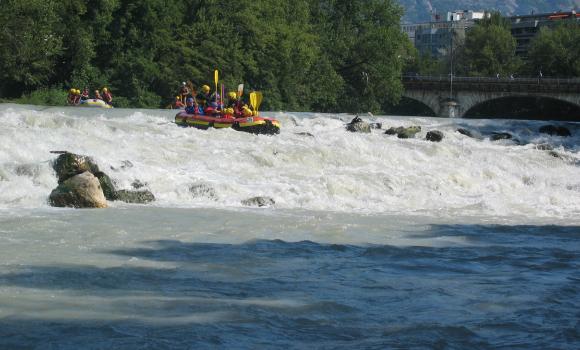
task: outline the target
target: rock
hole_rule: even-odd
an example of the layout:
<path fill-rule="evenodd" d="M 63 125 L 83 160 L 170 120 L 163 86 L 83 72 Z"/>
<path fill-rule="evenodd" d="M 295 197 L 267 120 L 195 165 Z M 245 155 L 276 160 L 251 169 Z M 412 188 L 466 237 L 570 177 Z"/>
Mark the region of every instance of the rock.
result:
<path fill-rule="evenodd" d="M 94 174 L 99 172 L 99 168 L 90 157 L 67 152 L 59 155 L 55 162 L 53 164 L 53 168 L 56 172 L 58 179 L 59 184 L 68 179 L 76 175 L 81 174 L 88 171 Z"/>
<path fill-rule="evenodd" d="M 98 179 L 91 173 L 87 171 L 71 177 L 63 181 L 51 193 L 49 197 L 49 202 L 51 206 L 60 207 L 89 208 L 106 208 L 108 205 L 104 194 Z"/>
<path fill-rule="evenodd" d="M 94 174 L 97 178 L 98 179 L 106 199 L 109 200 L 117 200 L 117 192 L 116 190 L 113 182 L 108 175 L 100 171 Z"/>
<path fill-rule="evenodd" d="M 552 136 L 570 137 L 572 135 L 571 134 L 570 130 L 565 127 L 561 126 L 550 125 L 546 125 L 539 128 L 539 132 L 548 134 Z"/>
<path fill-rule="evenodd" d="M 275 202 L 272 198 L 268 197 L 259 196 L 251 198 L 241 201 L 242 205 L 249 206 L 255 206 L 260 207 L 271 206 L 275 204 Z"/>
<path fill-rule="evenodd" d="M 135 189 L 140 189 L 148 185 L 146 184 L 148 183 L 144 183 L 139 180 L 140 179 L 135 179 L 131 184 L 132 188 Z"/>
<path fill-rule="evenodd" d="M 195 198 L 207 198 L 212 200 L 216 200 L 219 198 L 218 197 L 215 190 L 211 185 L 207 184 L 195 184 L 191 186 L 190 185 L 189 191 L 193 196 Z"/>
<path fill-rule="evenodd" d="M 124 202 L 128 203 L 132 203 L 143 204 L 151 202 L 155 200 L 154 195 L 150 191 L 146 190 L 137 191 L 129 190 L 117 190 L 117 199 Z"/>
<path fill-rule="evenodd" d="M 474 137 L 473 133 L 469 130 L 464 128 L 458 128 L 457 131 L 458 132 L 461 134 L 462 134 L 471 138 L 475 138 Z"/>
<path fill-rule="evenodd" d="M 303 136 L 314 137 L 314 135 L 308 132 L 299 132 L 294 134 L 297 134 L 295 135 Z"/>
<path fill-rule="evenodd" d="M 351 122 L 346 125 L 346 129 L 349 131 L 353 132 L 370 133 L 371 131 L 371 126 L 369 123 L 365 122 L 358 116 L 356 116 Z"/>
<path fill-rule="evenodd" d="M 372 130 L 373 129 L 380 129 L 382 128 L 382 124 L 377 122 L 378 123 L 371 123 L 369 124 Z"/>
<path fill-rule="evenodd" d="M 435 130 L 427 132 L 426 136 L 426 140 L 434 142 L 440 142 L 444 137 L 443 133 L 442 132 L 437 130 Z"/>
<path fill-rule="evenodd" d="M 398 127 L 396 128 L 392 127 L 386 130 L 384 134 L 391 135 L 397 135 L 398 138 L 404 138 L 402 139 L 410 138 L 414 138 L 415 134 L 421 131 L 421 127 L 419 126 L 411 126 L 409 127 Z"/>
<path fill-rule="evenodd" d="M 492 141 L 496 141 L 506 139 L 512 139 L 512 135 L 508 133 L 492 133 L 491 137 L 490 135 L 490 140 Z"/>
<path fill-rule="evenodd" d="M 548 144 L 539 144 L 534 146 L 536 150 L 545 150 L 549 151 L 553 150 L 553 146 Z"/>

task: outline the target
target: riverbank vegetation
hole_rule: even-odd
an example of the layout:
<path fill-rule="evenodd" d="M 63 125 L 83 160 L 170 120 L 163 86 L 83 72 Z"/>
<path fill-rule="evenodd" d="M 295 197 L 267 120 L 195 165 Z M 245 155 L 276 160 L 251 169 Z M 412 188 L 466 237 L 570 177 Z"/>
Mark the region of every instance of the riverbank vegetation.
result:
<path fill-rule="evenodd" d="M 106 86 L 115 94 L 114 104 L 119 107 L 158 108 L 167 104 L 175 95 L 180 82 L 191 80 L 195 86 L 212 85 L 214 68 L 220 70 L 220 80 L 229 88 L 244 82 L 246 89 L 262 90 L 265 96 L 262 109 L 331 112 L 380 111 L 399 100 L 402 90 L 400 78 L 405 61 L 400 58 L 414 55 L 412 45 L 400 29 L 401 7 L 393 0 L 296 0 L 291 2 L 259 0 L 67 0 L 3 0 L 0 6 L 0 98 L 45 104 L 64 104 L 64 91 L 70 87 L 96 89 Z"/>

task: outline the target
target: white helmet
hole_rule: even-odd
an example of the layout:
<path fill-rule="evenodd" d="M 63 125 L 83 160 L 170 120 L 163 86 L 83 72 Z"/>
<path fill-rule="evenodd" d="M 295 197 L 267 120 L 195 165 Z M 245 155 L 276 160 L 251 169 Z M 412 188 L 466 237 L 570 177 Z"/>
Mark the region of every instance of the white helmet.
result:
<path fill-rule="evenodd" d="M 184 82 L 182 82 L 182 85 L 186 85 L 186 83 Z"/>

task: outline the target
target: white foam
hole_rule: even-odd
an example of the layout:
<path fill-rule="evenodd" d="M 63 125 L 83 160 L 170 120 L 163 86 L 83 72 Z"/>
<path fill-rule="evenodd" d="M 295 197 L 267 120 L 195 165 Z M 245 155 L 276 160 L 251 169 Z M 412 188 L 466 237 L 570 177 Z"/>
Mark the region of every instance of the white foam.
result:
<path fill-rule="evenodd" d="M 103 170 L 112 177 L 120 188 L 129 188 L 134 180 L 141 180 L 155 194 L 157 201 L 150 205 L 165 207 L 242 207 L 240 201 L 255 196 L 272 196 L 278 208 L 295 209 L 438 215 L 513 215 L 572 218 L 580 213 L 580 176 L 577 128 L 574 137 L 565 139 L 537 133 L 538 127 L 545 123 L 498 120 L 457 120 L 430 118 L 374 117 L 383 127 L 420 125 L 422 130 L 415 139 L 399 139 L 376 130 L 371 134 L 347 133 L 343 124 L 353 116 L 312 113 L 264 113 L 281 119 L 282 133 L 275 136 L 253 135 L 232 130 L 201 130 L 177 127 L 172 121 L 175 111 L 118 109 L 108 110 L 73 108 L 41 108 L 29 106 L 0 105 L 0 208 L 31 208 L 48 206 L 47 197 L 57 183 L 49 162 L 57 158 L 50 150 L 63 150 L 92 156 Z M 482 133 L 509 131 L 523 142 L 552 143 L 564 159 L 556 158 L 529 145 L 523 146 L 468 138 L 454 131 L 460 125 Z M 189 186 L 201 183 L 214 187 L 218 198 L 195 198 L 189 191 Z M 440 144 L 424 141 L 426 132 L 435 129 L 443 131 L 446 137 Z M 309 131 L 313 136 L 298 134 Z"/>

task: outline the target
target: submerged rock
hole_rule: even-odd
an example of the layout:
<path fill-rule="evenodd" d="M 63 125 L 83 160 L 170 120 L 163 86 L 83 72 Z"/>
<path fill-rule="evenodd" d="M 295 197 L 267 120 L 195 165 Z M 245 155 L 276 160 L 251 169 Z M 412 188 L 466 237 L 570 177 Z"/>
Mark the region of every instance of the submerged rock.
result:
<path fill-rule="evenodd" d="M 548 134 L 552 136 L 570 137 L 572 135 L 571 134 L 570 130 L 565 127 L 561 126 L 551 125 L 546 125 L 539 128 L 539 132 Z"/>
<path fill-rule="evenodd" d="M 396 128 L 392 127 L 386 130 L 384 134 L 391 135 L 397 135 L 398 138 L 406 139 L 410 138 L 414 138 L 417 133 L 421 131 L 421 127 L 420 126 L 416 126 L 404 127 L 401 126 Z"/>
<path fill-rule="evenodd" d="M 458 128 L 457 131 L 458 132 L 463 135 L 467 136 L 471 138 L 475 138 L 474 137 L 473 133 L 469 130 L 464 128 Z"/>
<path fill-rule="evenodd" d="M 134 190 L 117 190 L 117 200 L 119 200 L 128 203 L 143 204 L 151 202 L 155 200 L 155 196 L 148 190 L 132 191 Z"/>
<path fill-rule="evenodd" d="M 349 131 L 354 132 L 371 133 L 371 124 L 368 123 L 364 121 L 358 116 L 356 116 L 351 122 L 346 125 L 346 129 Z"/>
<path fill-rule="evenodd" d="M 80 174 L 76 175 L 69 178 L 60 183 L 59 186 L 52 191 L 49 197 L 50 205 L 57 207 L 91 208 L 106 208 L 108 205 L 104 194 L 98 179 L 91 173 L 87 171 Z"/>
<path fill-rule="evenodd" d="M 495 141 L 507 139 L 512 139 L 512 135 L 508 133 L 492 133 L 491 137 L 490 135 L 490 140 L 493 141 Z"/>
<path fill-rule="evenodd" d="M 241 201 L 242 205 L 249 206 L 255 206 L 260 207 L 271 206 L 275 204 L 275 202 L 272 198 L 268 197 L 260 196 L 256 196 L 258 197 L 254 197 Z"/>
<path fill-rule="evenodd" d="M 214 188 L 210 185 L 201 183 L 202 184 L 194 184 L 190 186 L 189 191 L 193 196 L 195 198 L 207 198 L 213 200 L 217 200 L 218 198 L 217 194 Z"/>
<path fill-rule="evenodd" d="M 440 131 L 436 130 L 431 131 L 427 132 L 426 136 L 426 140 L 434 142 L 439 142 L 444 138 L 444 134 Z"/>

